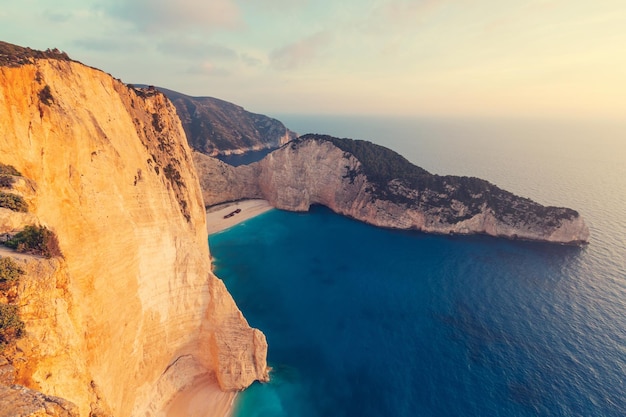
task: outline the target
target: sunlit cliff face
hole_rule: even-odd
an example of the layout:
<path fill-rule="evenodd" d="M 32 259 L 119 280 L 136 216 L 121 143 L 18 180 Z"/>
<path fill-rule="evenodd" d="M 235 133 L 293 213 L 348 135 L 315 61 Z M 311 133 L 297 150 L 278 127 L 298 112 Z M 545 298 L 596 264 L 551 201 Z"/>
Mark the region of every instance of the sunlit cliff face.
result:
<path fill-rule="evenodd" d="M 184 133 L 173 107 L 161 93 L 136 91 L 100 71 L 69 61 L 45 59 L 15 67 L 0 67 L 0 162 L 12 164 L 34 185 L 28 197 L 32 218 L 18 223 L 33 221 L 47 226 L 57 234 L 64 258 L 52 262 L 48 267 L 30 267 L 33 272 L 25 279 L 21 302 L 28 337 L 21 342 L 30 352 L 18 382 L 76 403 L 84 416 L 97 407 L 117 416 L 146 415 L 157 411 L 174 393 L 200 373 L 212 374 L 224 390 L 242 389 L 256 379 L 267 379 L 264 335 L 249 327 L 220 280 L 211 273 L 203 201 Z"/>

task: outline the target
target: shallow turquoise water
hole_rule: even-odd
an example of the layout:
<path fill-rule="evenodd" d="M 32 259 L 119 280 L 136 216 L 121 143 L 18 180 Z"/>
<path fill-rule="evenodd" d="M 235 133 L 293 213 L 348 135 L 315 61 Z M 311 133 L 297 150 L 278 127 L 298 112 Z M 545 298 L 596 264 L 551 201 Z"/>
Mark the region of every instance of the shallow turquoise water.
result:
<path fill-rule="evenodd" d="M 505 144 L 493 137 L 484 155 L 471 153 L 477 143 L 485 146 L 485 138 L 468 141 L 450 138 L 447 147 L 475 157 L 470 161 L 438 152 L 440 141 L 422 141 L 422 153 L 409 159 L 425 158 L 445 172 L 452 166 L 546 203 L 568 205 L 582 212 L 590 225 L 592 237 L 590 246 L 577 248 L 477 237 L 446 237 L 379 229 L 335 215 L 317 206 L 308 215 L 274 210 L 209 238 L 217 275 L 222 278 L 252 326 L 262 329 L 268 338 L 272 381 L 268 384 L 256 384 L 239 396 L 235 416 L 626 416 L 626 401 L 623 384 L 626 377 L 626 226 L 622 217 L 625 212 L 626 175 L 620 143 L 610 140 L 600 149 L 585 147 L 583 137 L 563 154 L 561 139 L 519 150 L 519 143 Z M 505 160 L 512 151 L 526 160 Z M 404 154 L 418 151 L 417 141 Z M 583 170 L 577 161 L 586 158 Z M 501 157 L 488 164 L 495 154 Z"/>

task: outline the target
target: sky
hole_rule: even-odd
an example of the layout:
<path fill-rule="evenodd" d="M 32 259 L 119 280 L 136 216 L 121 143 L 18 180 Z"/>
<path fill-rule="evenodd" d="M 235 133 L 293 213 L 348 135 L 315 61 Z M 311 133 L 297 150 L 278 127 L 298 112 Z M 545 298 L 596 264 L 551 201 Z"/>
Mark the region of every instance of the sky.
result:
<path fill-rule="evenodd" d="M 572 119 L 623 119 L 626 115 L 626 0 L 165 0 L 0 0 L 0 40 L 37 49 L 58 48 L 80 62 L 102 69 L 125 82 L 151 84 L 195 96 L 211 96 L 234 102 L 253 112 L 268 114 L 316 114 L 460 117 L 526 117 Z"/>

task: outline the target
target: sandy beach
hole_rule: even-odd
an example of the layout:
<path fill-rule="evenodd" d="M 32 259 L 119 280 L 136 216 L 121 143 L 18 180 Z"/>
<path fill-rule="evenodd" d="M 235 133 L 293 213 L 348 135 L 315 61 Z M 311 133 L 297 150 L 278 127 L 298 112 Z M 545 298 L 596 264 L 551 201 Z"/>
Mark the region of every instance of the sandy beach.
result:
<path fill-rule="evenodd" d="M 229 417 L 232 413 L 236 393 L 221 391 L 214 377 L 210 375 L 201 375 L 195 379 L 189 387 L 177 393 L 172 401 L 160 415 L 166 417 Z M 221 204 L 208 208 L 206 212 L 207 220 L 207 231 L 209 235 L 225 230 L 239 223 L 273 209 L 266 200 L 255 199 Z"/>
<path fill-rule="evenodd" d="M 214 206 L 208 208 L 206 213 L 207 221 L 207 231 L 209 235 L 225 230 L 239 223 L 273 209 L 273 208 L 266 200 L 258 199 L 245 200 L 234 202 L 226 203 Z M 232 216 L 224 218 L 232 213 Z M 235 211 L 240 210 L 239 213 Z"/>
<path fill-rule="evenodd" d="M 191 386 L 177 394 L 176 398 L 169 404 L 165 411 L 165 417 L 228 417 L 232 412 L 233 403 L 236 396 L 235 392 L 224 392 L 220 390 L 214 378 L 209 375 L 203 375 L 196 378 Z"/>

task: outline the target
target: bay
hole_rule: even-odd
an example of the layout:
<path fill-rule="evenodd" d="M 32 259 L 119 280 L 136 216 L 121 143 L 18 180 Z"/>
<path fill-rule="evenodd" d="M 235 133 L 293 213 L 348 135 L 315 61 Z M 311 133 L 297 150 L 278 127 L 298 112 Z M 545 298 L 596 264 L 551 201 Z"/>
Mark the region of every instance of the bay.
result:
<path fill-rule="evenodd" d="M 307 131 L 367 139 L 392 148 L 431 172 L 477 176 L 542 203 L 569 206 L 581 212 L 591 227 L 590 245 L 581 248 L 513 241 L 484 237 L 444 237 L 375 228 L 334 214 L 320 206 L 305 214 L 274 210 L 209 238 L 216 274 L 222 278 L 252 326 L 260 328 L 268 337 L 272 382 L 254 385 L 239 396 L 234 416 L 626 416 L 623 381 L 626 376 L 626 223 L 624 219 L 626 180 L 623 128 L 618 125 L 575 126 L 546 123 L 400 120 L 309 117 L 299 120 L 280 119 L 299 133 L 307 122 L 319 129 Z"/>

